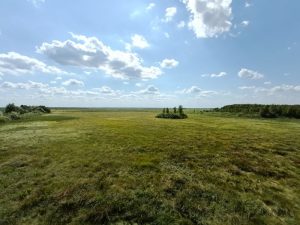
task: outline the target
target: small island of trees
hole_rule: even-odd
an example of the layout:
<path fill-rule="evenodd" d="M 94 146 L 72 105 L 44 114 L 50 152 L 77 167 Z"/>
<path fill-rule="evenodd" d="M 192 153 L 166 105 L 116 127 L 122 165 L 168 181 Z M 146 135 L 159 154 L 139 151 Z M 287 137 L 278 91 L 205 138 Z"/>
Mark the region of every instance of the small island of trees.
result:
<path fill-rule="evenodd" d="M 173 119 L 186 119 L 187 117 L 188 116 L 184 113 L 183 108 L 183 106 L 181 105 L 179 105 L 178 110 L 175 106 L 171 111 L 169 108 L 163 108 L 162 113 L 161 113 L 157 115 L 156 114 L 156 118 Z"/>

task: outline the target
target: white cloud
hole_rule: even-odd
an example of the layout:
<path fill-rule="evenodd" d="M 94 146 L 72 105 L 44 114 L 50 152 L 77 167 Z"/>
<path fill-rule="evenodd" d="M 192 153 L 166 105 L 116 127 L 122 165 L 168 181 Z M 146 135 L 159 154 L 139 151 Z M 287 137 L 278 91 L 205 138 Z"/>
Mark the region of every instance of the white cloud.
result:
<path fill-rule="evenodd" d="M 170 7 L 166 9 L 165 12 L 165 16 L 163 20 L 161 21 L 165 22 L 169 22 L 172 21 L 174 16 L 175 16 L 177 12 L 177 8 L 175 7 Z"/>
<path fill-rule="evenodd" d="M 251 5 L 247 0 L 245 3 L 245 7 L 247 8 L 251 6 Z"/>
<path fill-rule="evenodd" d="M 0 54 L 0 75 L 8 74 L 17 75 L 28 74 L 32 74 L 37 72 L 51 74 L 67 74 L 67 72 L 63 71 L 56 67 L 52 66 L 48 66 L 44 63 L 36 59 L 25 56 L 15 52 L 9 52 L 6 54 Z"/>
<path fill-rule="evenodd" d="M 1 84 L 0 85 L 1 88 L 6 89 L 19 89 L 17 90 L 23 89 L 27 90 L 32 89 L 37 89 L 46 88 L 49 86 L 46 84 L 41 83 L 37 82 L 29 81 L 26 83 L 20 83 L 4 82 Z"/>
<path fill-rule="evenodd" d="M 281 84 L 283 85 L 279 85 L 267 88 L 263 87 L 248 86 L 240 87 L 239 88 L 239 89 L 244 90 L 251 90 L 255 93 L 264 93 L 270 96 L 272 95 L 279 94 L 287 93 L 292 92 L 300 93 L 300 85 L 291 85 Z"/>
<path fill-rule="evenodd" d="M 195 95 L 199 97 L 208 97 L 219 93 L 215 91 L 205 90 L 204 90 L 197 86 L 193 86 L 187 89 L 184 89 L 180 91 L 179 92 L 179 93 L 184 94 L 190 94 Z"/>
<path fill-rule="evenodd" d="M 131 50 L 131 47 L 134 47 L 142 49 L 150 47 L 150 45 L 145 38 L 141 35 L 136 34 L 131 37 L 132 43 L 129 45 L 131 46 L 130 48 Z"/>
<path fill-rule="evenodd" d="M 255 80 L 264 78 L 264 75 L 258 72 L 244 68 L 243 68 L 239 71 L 238 76 L 241 78 L 247 78 Z"/>
<path fill-rule="evenodd" d="M 155 7 L 157 5 L 155 3 L 151 3 L 147 6 L 146 10 L 149 11 Z"/>
<path fill-rule="evenodd" d="M 246 21 L 242 21 L 241 24 L 241 26 L 246 27 L 250 24 L 250 22 L 245 20 Z"/>
<path fill-rule="evenodd" d="M 84 82 L 74 79 L 70 79 L 68 80 L 63 82 L 62 85 L 67 86 L 84 86 Z"/>
<path fill-rule="evenodd" d="M 50 43 L 44 43 L 38 48 L 38 52 L 43 53 L 56 62 L 62 65 L 71 65 L 80 67 L 84 69 L 88 68 L 101 69 L 108 75 L 110 75 L 115 78 L 124 79 L 154 79 L 163 73 L 160 68 L 152 66 L 146 67 L 142 65 L 143 60 L 135 53 L 116 50 L 112 50 L 109 46 L 104 45 L 100 40 L 95 37 L 88 37 L 80 35 L 71 34 L 74 40 L 68 40 L 63 42 L 55 40 Z"/>
<path fill-rule="evenodd" d="M 36 8 L 40 7 L 44 2 L 45 4 L 45 0 L 26 0 L 29 2 L 33 4 Z"/>
<path fill-rule="evenodd" d="M 115 96 L 121 93 L 120 92 L 119 90 L 114 90 L 111 88 L 107 86 L 103 86 L 100 88 L 94 90 L 96 90 L 100 93 L 106 95 Z"/>
<path fill-rule="evenodd" d="M 225 72 L 221 72 L 217 74 L 203 74 L 202 77 L 206 77 L 217 78 L 226 76 L 228 74 Z"/>
<path fill-rule="evenodd" d="M 179 62 L 174 59 L 164 59 L 160 64 L 161 67 L 164 68 L 169 68 L 167 69 L 173 68 L 178 66 Z"/>
<path fill-rule="evenodd" d="M 210 97 L 210 96 L 218 94 L 218 92 L 214 91 L 208 91 L 210 90 L 207 91 L 203 90 L 205 91 L 201 91 L 198 96 L 201 97 Z"/>
<path fill-rule="evenodd" d="M 232 25 L 231 21 L 232 17 L 232 11 L 231 6 L 232 0 L 182 0 L 186 5 L 187 10 L 191 13 L 190 20 L 188 24 L 189 28 L 193 30 L 197 38 L 202 38 L 217 37 L 221 34 L 230 31 Z"/>
<path fill-rule="evenodd" d="M 113 97 L 121 95 L 121 91 L 111 89 L 110 87 L 104 86 L 100 88 L 96 88 L 91 90 L 78 90 L 74 91 L 72 90 L 68 90 L 64 87 L 49 86 L 48 84 L 41 83 L 30 81 L 29 81 L 25 83 L 20 83 L 4 82 L 0 84 L 0 91 L 1 89 L 5 89 L 24 90 L 28 91 L 31 90 L 36 90 L 36 92 L 29 92 L 33 95 L 35 95 L 41 97 L 41 93 L 44 97 L 47 96 L 55 96 L 57 95 L 65 97 L 74 97 L 95 96 L 108 96 Z"/>
<path fill-rule="evenodd" d="M 202 89 L 196 86 L 192 86 L 192 87 L 188 89 L 184 89 L 183 92 L 183 93 L 192 94 L 200 93 L 202 90 Z"/>
<path fill-rule="evenodd" d="M 160 93 L 158 88 L 152 85 L 147 86 L 145 89 L 144 89 L 137 92 L 135 93 L 146 95 L 159 95 Z"/>
<path fill-rule="evenodd" d="M 185 21 L 181 21 L 177 24 L 177 28 L 180 28 L 178 29 L 183 28 L 184 28 L 186 24 L 185 25 Z"/>
<path fill-rule="evenodd" d="M 242 86 L 238 88 L 241 90 L 252 90 L 256 88 L 255 86 Z"/>
<path fill-rule="evenodd" d="M 268 81 L 263 83 L 266 85 L 271 85 L 273 83 L 269 81 Z"/>
<path fill-rule="evenodd" d="M 294 86 L 296 85 L 291 85 L 281 84 L 283 85 L 275 86 L 270 89 L 269 90 L 274 93 L 275 92 L 291 91 L 300 92 L 300 85 Z"/>
<path fill-rule="evenodd" d="M 170 38 L 170 37 L 169 33 L 165 32 L 164 35 L 166 38 Z"/>

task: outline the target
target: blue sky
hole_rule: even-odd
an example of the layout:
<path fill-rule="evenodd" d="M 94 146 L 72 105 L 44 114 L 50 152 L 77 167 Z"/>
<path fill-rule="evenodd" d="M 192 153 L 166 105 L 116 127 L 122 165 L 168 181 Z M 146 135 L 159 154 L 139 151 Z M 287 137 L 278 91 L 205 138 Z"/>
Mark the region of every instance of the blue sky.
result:
<path fill-rule="evenodd" d="M 133 0 L 128 1 L 112 0 L 63 0 L 2 0 L 0 4 L 0 105 L 4 106 L 11 101 L 17 104 L 44 104 L 50 106 L 115 107 L 170 107 L 181 104 L 187 107 L 217 107 L 228 104 L 239 103 L 266 103 L 299 104 L 300 94 L 300 13 L 300 1 L 296 0 L 170 0 L 159 1 Z"/>

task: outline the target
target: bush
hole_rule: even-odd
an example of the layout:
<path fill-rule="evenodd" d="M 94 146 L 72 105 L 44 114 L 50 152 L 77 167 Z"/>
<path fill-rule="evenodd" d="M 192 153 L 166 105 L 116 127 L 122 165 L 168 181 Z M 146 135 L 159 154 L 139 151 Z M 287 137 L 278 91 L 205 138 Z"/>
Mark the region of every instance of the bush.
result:
<path fill-rule="evenodd" d="M 9 118 L 5 116 L 1 115 L 0 116 L 0 124 L 3 123 L 7 122 L 8 120 L 9 122 Z"/>
<path fill-rule="evenodd" d="M 12 120 L 17 120 L 21 119 L 20 114 L 17 113 L 17 112 L 13 112 L 9 114 L 9 118 Z"/>

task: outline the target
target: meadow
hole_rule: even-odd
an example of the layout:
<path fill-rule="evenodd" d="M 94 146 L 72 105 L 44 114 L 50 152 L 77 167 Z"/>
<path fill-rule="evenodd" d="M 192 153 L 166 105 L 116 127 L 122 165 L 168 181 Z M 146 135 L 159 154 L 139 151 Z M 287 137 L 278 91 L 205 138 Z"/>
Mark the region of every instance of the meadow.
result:
<path fill-rule="evenodd" d="M 196 113 L 188 112 L 188 119 L 178 120 L 170 120 L 155 118 L 159 110 L 135 109 L 125 110 L 107 109 L 103 110 L 55 109 L 51 114 L 8 123 L 0 124 L 0 225 L 8 225 L 85 224 L 89 225 L 104 224 L 197 224 L 201 225 L 258 224 L 299 224 L 300 218 L 300 121 L 295 119 L 269 119 L 238 117 L 220 113 Z"/>

